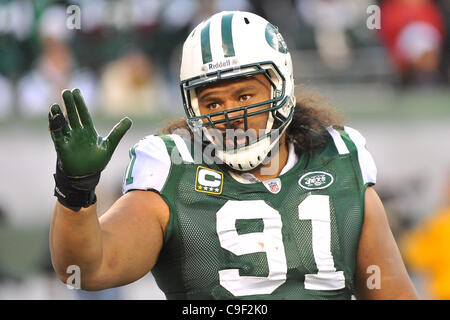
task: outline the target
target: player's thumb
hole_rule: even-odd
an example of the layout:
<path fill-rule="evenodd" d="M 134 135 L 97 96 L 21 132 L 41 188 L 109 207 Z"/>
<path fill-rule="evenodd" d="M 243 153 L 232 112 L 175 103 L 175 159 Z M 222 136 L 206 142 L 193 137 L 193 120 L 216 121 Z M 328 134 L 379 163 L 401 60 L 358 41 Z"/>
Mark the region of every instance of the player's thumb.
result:
<path fill-rule="evenodd" d="M 120 141 L 124 135 L 132 125 L 132 121 L 129 117 L 124 117 L 120 122 L 115 125 L 106 138 L 108 142 L 110 149 L 111 154 L 115 149 Z"/>

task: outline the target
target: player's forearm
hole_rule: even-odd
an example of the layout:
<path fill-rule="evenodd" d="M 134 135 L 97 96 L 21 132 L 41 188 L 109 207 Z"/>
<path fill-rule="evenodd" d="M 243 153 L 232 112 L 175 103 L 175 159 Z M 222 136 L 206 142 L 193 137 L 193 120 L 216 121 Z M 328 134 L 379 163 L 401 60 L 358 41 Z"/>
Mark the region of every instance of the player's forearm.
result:
<path fill-rule="evenodd" d="M 102 234 L 97 215 L 96 204 L 76 212 L 69 209 L 57 202 L 54 211 L 50 231 L 50 248 L 53 266 L 60 279 L 65 282 L 72 272 L 67 273 L 67 268 L 74 265 L 79 267 L 81 279 L 81 285 L 95 273 L 100 268 L 102 260 L 103 254 Z"/>

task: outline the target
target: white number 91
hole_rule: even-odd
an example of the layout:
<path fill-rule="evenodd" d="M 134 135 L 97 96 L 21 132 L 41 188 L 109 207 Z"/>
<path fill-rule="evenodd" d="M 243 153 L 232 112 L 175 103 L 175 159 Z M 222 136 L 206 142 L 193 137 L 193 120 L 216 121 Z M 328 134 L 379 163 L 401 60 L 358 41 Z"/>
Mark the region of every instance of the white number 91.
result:
<path fill-rule="evenodd" d="M 268 277 L 244 276 L 239 276 L 239 269 L 227 269 L 219 271 L 220 284 L 235 296 L 244 296 L 262 294 L 270 294 L 286 281 L 287 265 L 285 250 L 282 238 L 282 224 L 281 217 L 278 211 L 271 207 L 262 200 L 248 200 L 244 201 L 228 200 L 217 213 L 217 232 L 221 246 L 238 256 L 251 253 L 266 252 L 269 271 Z M 318 290 L 337 290 L 345 287 L 345 280 L 343 271 L 336 271 L 330 248 L 331 239 L 329 197 L 325 195 L 309 195 L 298 207 L 300 220 L 312 220 L 312 243 L 315 262 L 319 273 L 305 275 L 305 289 Z M 238 235 L 235 221 L 239 219 L 262 219 L 264 224 L 263 232 L 256 232 Z"/>

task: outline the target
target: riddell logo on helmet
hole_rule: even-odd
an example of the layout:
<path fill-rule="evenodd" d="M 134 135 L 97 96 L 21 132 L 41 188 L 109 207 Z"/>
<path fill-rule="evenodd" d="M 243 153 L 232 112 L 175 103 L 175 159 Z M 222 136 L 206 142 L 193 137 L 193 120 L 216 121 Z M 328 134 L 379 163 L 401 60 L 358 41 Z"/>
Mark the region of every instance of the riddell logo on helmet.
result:
<path fill-rule="evenodd" d="M 225 61 L 221 61 L 214 64 L 213 63 L 209 63 L 208 66 L 208 70 L 212 70 L 220 68 L 227 67 L 231 66 L 231 60 L 227 60 Z"/>

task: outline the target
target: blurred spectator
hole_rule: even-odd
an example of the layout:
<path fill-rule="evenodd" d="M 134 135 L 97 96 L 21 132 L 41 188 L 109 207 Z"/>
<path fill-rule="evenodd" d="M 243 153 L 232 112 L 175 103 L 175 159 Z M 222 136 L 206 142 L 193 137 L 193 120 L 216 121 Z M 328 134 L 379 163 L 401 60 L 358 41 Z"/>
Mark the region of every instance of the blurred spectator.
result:
<path fill-rule="evenodd" d="M 381 27 L 380 34 L 383 42 L 387 50 L 401 77 L 402 84 L 406 85 L 413 84 L 422 84 L 435 83 L 439 78 L 439 68 L 441 56 L 441 49 L 444 33 L 444 22 L 438 6 L 432 0 L 384 0 L 381 5 Z"/>
<path fill-rule="evenodd" d="M 18 105 L 23 115 L 30 116 L 47 112 L 50 101 L 59 101 L 58 97 L 62 89 L 68 86 L 68 78 L 71 73 L 72 63 L 72 56 L 70 51 L 64 43 L 67 39 L 69 35 L 66 25 L 66 13 L 64 7 L 60 6 L 54 6 L 49 8 L 42 14 L 39 26 L 39 34 L 43 45 L 42 53 L 36 62 L 35 68 L 28 73 L 19 81 L 18 88 Z"/>
<path fill-rule="evenodd" d="M 22 0 L 20 1 L 0 1 L 0 73 L 12 79 L 20 75 L 20 73 L 29 68 L 28 60 L 35 52 L 35 45 L 32 40 L 34 23 L 34 18 L 37 13 L 37 8 L 33 6 L 32 0 Z"/>
<path fill-rule="evenodd" d="M 366 17 L 366 10 L 370 2 L 367 0 L 297 0 L 296 4 L 299 15 L 308 24 L 313 28 L 315 40 L 318 52 L 325 65 L 333 69 L 341 69 L 347 66 L 351 58 L 352 49 L 346 33 L 349 29 L 353 28 L 365 22 Z"/>
<path fill-rule="evenodd" d="M 110 63 L 106 66 L 101 79 L 101 83 L 104 111 L 110 114 L 128 115 L 139 114 L 149 114 L 156 111 L 164 91 L 162 87 L 159 83 L 159 78 L 152 62 L 146 55 L 137 49 L 133 49 L 128 51 L 118 59 Z"/>
<path fill-rule="evenodd" d="M 69 30 L 66 26 L 66 6 L 55 5 L 45 10 L 39 22 L 39 34 L 42 45 L 42 52 L 36 63 L 35 67 L 21 78 L 17 86 L 17 92 L 18 106 L 22 115 L 27 116 L 40 116 L 47 113 L 49 105 L 53 102 L 60 101 L 61 91 L 66 88 L 72 88 L 77 87 L 81 89 L 90 108 L 95 108 L 92 95 L 95 91 L 96 81 L 94 75 L 86 70 L 82 70 L 74 71 L 75 63 L 70 48 L 67 44 L 72 34 L 73 30 Z"/>
<path fill-rule="evenodd" d="M 425 298 L 432 299 L 450 299 L 450 173 L 444 187 L 444 205 L 440 208 L 431 214 L 423 221 L 419 223 L 415 229 L 409 232 L 404 236 L 401 247 L 409 270 L 420 274 L 425 281 Z"/>

